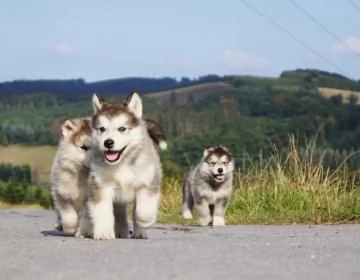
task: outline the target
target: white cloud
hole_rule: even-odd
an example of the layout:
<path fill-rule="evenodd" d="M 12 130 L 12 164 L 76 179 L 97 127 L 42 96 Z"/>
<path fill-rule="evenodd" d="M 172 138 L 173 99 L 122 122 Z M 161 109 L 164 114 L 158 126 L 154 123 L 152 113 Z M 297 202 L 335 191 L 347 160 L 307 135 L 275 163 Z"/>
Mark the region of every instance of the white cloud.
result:
<path fill-rule="evenodd" d="M 68 43 L 64 42 L 61 42 L 56 44 L 52 47 L 52 51 L 56 53 L 56 54 L 63 55 L 67 56 L 76 54 L 77 52 L 77 51 L 73 46 Z"/>
<path fill-rule="evenodd" d="M 247 70 L 254 69 L 264 69 L 268 67 L 270 63 L 266 60 L 254 54 L 253 54 L 243 51 L 227 49 L 222 55 L 220 60 L 222 64 L 226 67 L 230 68 Z"/>
<path fill-rule="evenodd" d="M 344 40 L 343 39 L 343 43 L 338 42 L 333 46 L 333 50 L 338 53 L 351 53 L 355 52 L 359 54 L 360 54 L 360 38 L 357 38 L 353 36 L 351 36 Z"/>

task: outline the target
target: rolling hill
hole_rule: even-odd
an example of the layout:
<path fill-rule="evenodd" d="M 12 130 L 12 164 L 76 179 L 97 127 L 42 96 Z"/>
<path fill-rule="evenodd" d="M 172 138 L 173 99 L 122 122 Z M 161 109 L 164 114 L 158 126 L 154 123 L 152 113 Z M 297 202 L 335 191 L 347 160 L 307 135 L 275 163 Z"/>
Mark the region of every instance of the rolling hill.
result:
<path fill-rule="evenodd" d="M 223 82 L 214 82 L 210 83 L 205 83 L 189 86 L 179 88 L 170 90 L 163 91 L 152 93 L 147 94 L 146 97 L 154 99 L 159 101 L 163 103 L 172 103 L 178 105 L 182 105 L 187 103 L 191 100 L 193 102 L 197 102 L 206 97 L 212 95 L 222 94 L 223 93 L 232 90 L 237 90 L 233 86 L 227 83 Z"/>

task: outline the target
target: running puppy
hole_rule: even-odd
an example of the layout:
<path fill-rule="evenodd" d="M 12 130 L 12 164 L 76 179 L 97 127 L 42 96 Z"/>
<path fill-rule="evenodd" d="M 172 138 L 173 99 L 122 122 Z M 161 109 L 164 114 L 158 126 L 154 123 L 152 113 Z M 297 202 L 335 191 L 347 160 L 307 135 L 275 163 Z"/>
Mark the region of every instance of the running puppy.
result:
<path fill-rule="evenodd" d="M 225 221 L 224 217 L 232 194 L 233 186 L 233 182 L 234 158 L 229 149 L 223 146 L 217 146 L 204 149 L 201 161 L 187 174 L 183 188 L 183 197 L 182 216 L 186 219 L 192 219 L 192 213 L 194 205 L 199 214 L 199 222 L 201 226 L 206 226 L 211 223 L 214 226 L 221 226 L 225 225 Z"/>
<path fill-rule="evenodd" d="M 108 103 L 94 93 L 92 102 L 94 110 L 94 114 L 92 118 L 93 154 L 90 166 L 88 208 L 92 226 L 92 238 L 105 240 L 117 237 L 123 238 L 127 237 L 129 231 L 127 217 L 127 207 L 129 203 L 134 203 L 133 212 L 134 229 L 132 238 L 146 239 L 147 235 L 145 229 L 156 222 L 160 198 L 160 185 L 162 174 L 160 159 L 154 143 L 147 130 L 148 128 L 146 122 L 142 117 L 143 111 L 141 98 L 135 91 L 123 103 Z"/>
<path fill-rule="evenodd" d="M 56 229 L 61 230 L 67 235 L 74 236 L 78 225 L 78 217 L 84 206 L 87 185 L 88 173 L 88 168 L 86 164 L 88 154 L 87 152 L 91 144 L 91 132 L 89 119 L 83 118 L 76 118 L 64 121 L 61 126 L 61 134 L 58 149 L 53 162 L 50 175 L 51 187 L 51 192 L 54 203 L 55 210 L 57 214 L 57 222 Z"/>
<path fill-rule="evenodd" d="M 90 125 L 91 117 L 80 117 L 82 118 L 67 119 L 61 122 L 59 127 L 55 133 L 59 140 L 58 149 L 53 161 L 50 177 L 51 185 L 51 193 L 57 218 L 55 229 L 63 232 L 67 235 L 73 236 L 79 224 L 80 215 L 88 215 L 84 208 L 87 194 L 87 188 L 90 162 L 92 157 L 91 151 L 92 133 Z M 158 123 L 152 120 L 146 120 L 147 131 L 152 140 L 158 145 L 160 149 L 165 150 L 167 146 L 166 138 L 163 130 Z M 80 235 L 79 231 L 76 235 Z"/>

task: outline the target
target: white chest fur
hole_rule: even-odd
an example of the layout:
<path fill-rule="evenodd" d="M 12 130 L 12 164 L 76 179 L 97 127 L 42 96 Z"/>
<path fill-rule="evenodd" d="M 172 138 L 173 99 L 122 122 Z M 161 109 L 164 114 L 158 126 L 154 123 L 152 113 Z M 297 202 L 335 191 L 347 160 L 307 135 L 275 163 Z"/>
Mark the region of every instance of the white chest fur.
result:
<path fill-rule="evenodd" d="M 205 196 L 210 204 L 213 204 L 217 202 L 217 200 L 227 198 L 231 193 L 231 189 L 229 188 L 220 189 L 222 188 L 218 189 L 220 190 L 214 191 L 210 189 L 205 191 L 204 192 L 202 195 Z"/>
<path fill-rule="evenodd" d="M 155 169 L 153 165 L 149 165 L 142 169 L 133 167 L 129 165 L 125 165 L 120 167 L 114 168 L 106 168 L 98 169 L 98 172 L 95 173 L 97 178 L 98 184 L 103 188 L 109 188 L 113 189 L 114 196 L 114 200 L 117 201 L 132 202 L 135 197 L 135 192 L 140 188 L 146 187 L 150 185 L 153 180 L 155 173 Z"/>

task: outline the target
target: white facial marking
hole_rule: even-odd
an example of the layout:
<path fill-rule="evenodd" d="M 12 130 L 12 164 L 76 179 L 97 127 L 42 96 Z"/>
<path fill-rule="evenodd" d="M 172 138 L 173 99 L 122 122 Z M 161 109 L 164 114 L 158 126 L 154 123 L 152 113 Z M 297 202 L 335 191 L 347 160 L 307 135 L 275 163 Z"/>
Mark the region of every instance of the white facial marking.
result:
<path fill-rule="evenodd" d="M 140 141 L 143 136 L 141 128 L 137 127 L 130 127 L 131 121 L 128 113 L 120 112 L 117 116 L 111 117 L 100 115 L 98 118 L 97 124 L 93 133 L 95 143 L 99 150 L 104 152 L 105 157 L 107 164 L 114 164 L 120 161 L 122 157 L 122 153 L 126 153 L 127 146 L 134 144 Z M 112 140 L 114 144 L 110 148 L 105 145 L 105 141 Z M 110 154 L 110 152 L 123 152 L 120 154 Z M 106 155 L 110 156 L 108 159 Z"/>

